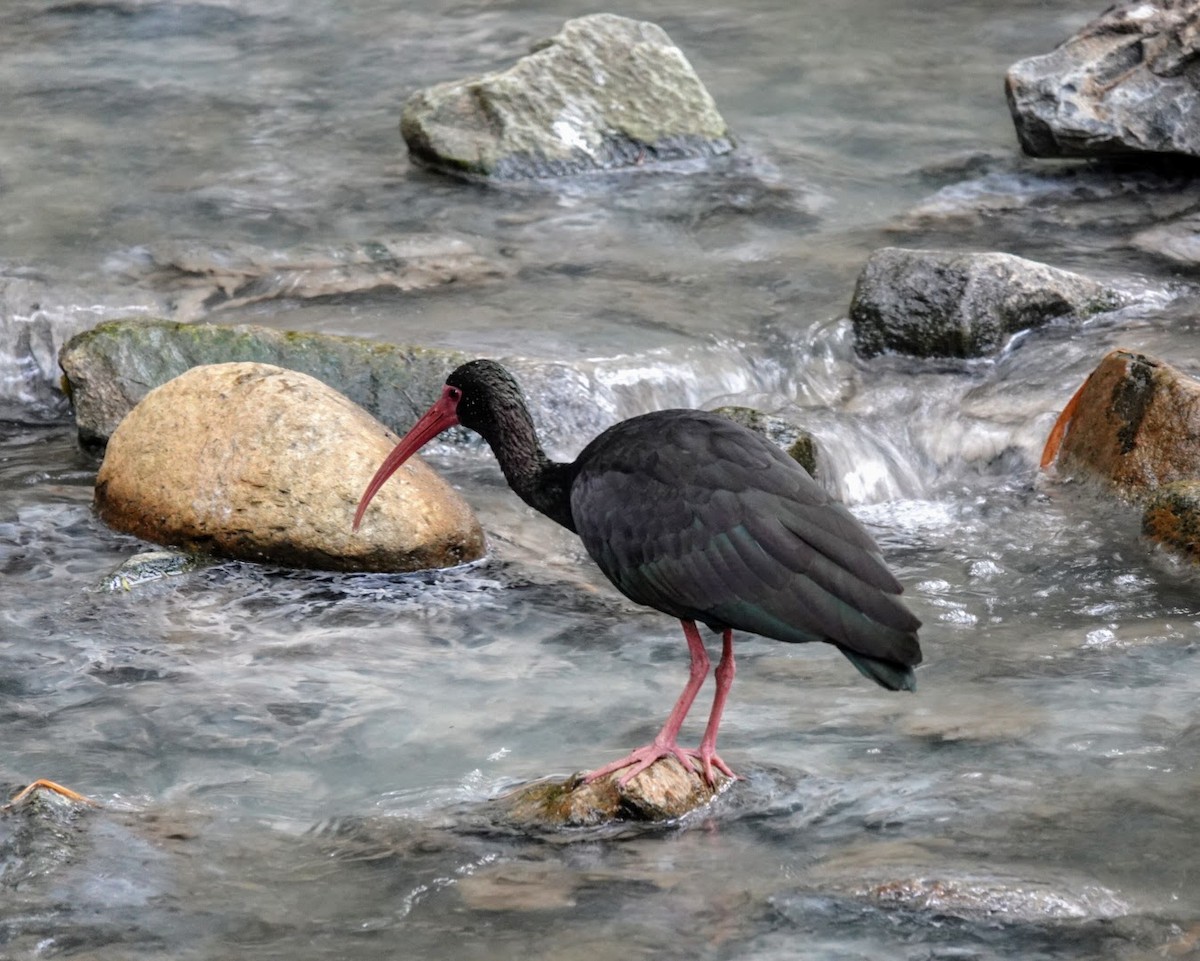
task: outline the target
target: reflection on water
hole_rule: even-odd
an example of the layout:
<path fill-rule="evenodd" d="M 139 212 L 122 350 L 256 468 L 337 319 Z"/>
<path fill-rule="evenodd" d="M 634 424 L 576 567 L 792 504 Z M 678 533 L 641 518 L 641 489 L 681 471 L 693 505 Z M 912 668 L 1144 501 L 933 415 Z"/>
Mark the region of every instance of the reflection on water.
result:
<path fill-rule="evenodd" d="M 96 463 L 76 449 L 70 424 L 0 426 L 0 716 L 2 784 L 52 776 L 105 802 L 101 811 L 75 811 L 50 802 L 0 818 L 0 953 L 17 957 L 416 957 L 420 958 L 1181 957 L 1196 953 L 1200 659 L 1194 577 L 1141 542 L 1135 514 L 1087 492 L 1046 483 L 1032 466 L 1056 411 L 1107 348 L 1126 341 L 1194 368 L 1192 304 L 1029 337 L 997 362 L 940 367 L 853 358 L 844 315 L 855 272 L 895 217 L 1013 147 L 998 78 L 1014 58 L 1047 49 L 1097 11 L 1090 4 L 876 3 L 628 6 L 663 24 L 688 53 L 743 141 L 743 159 L 718 173 L 501 191 L 456 185 L 408 168 L 395 129 L 399 102 L 411 88 L 504 65 L 585 7 L 261 1 L 15 3 L 1 11 L 0 264 L 45 286 L 95 287 L 112 304 L 132 249 L 169 239 L 293 246 L 423 230 L 468 237 L 513 266 L 512 279 L 477 289 L 254 306 L 221 318 L 515 354 L 553 452 L 568 457 L 608 422 L 652 407 L 746 403 L 800 417 L 821 440 L 821 481 L 847 499 L 877 536 L 925 624 L 918 695 L 896 696 L 867 686 L 836 654 L 744 637 L 722 751 L 747 780 L 678 826 L 522 837 L 490 818 L 487 799 L 525 780 L 595 766 L 653 735 L 686 674 L 679 626 L 616 596 L 571 537 L 512 498 L 481 445 L 439 447 L 433 460 L 477 507 L 490 538 L 488 560 L 457 570 L 404 577 L 295 573 L 224 563 L 116 593 L 96 588 L 142 544 L 103 528 L 89 506 Z M 1105 238 L 1041 233 L 1026 240 L 1049 261 L 1118 270 L 1123 254 Z M 987 224 L 941 241 L 986 248 Z"/>

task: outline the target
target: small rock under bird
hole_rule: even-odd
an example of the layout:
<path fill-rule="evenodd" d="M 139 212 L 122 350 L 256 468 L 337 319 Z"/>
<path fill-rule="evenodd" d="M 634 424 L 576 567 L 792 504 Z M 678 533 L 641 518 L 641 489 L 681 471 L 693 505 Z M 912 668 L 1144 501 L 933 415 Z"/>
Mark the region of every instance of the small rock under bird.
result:
<path fill-rule="evenodd" d="M 680 619 L 691 657 L 688 682 L 654 741 L 584 776 L 589 782 L 624 769 L 622 785 L 663 757 L 674 756 L 714 786 L 715 771 L 737 777 L 716 751 L 718 729 L 735 672 L 733 631 L 742 631 L 790 643 L 824 642 L 837 648 L 861 673 L 888 690 L 915 690 L 914 666 L 921 662 L 917 619 L 901 601 L 902 587 L 885 563 L 874 540 L 845 506 L 835 500 L 798 464 L 766 438 L 717 414 L 691 409 L 662 410 L 633 417 L 602 431 L 570 464 L 549 460 L 539 441 L 525 398 L 513 376 L 495 360 L 472 360 L 449 375 L 439 398 L 385 459 L 363 493 L 353 523 L 357 529 L 374 495 L 403 463 L 440 432 L 459 424 L 480 434 L 490 446 L 511 488 L 530 506 L 579 536 L 597 566 L 626 598 Z M 698 623 L 722 635 L 722 655 L 715 671 L 716 693 L 699 748 L 680 747 L 678 733 L 711 668 Z"/>

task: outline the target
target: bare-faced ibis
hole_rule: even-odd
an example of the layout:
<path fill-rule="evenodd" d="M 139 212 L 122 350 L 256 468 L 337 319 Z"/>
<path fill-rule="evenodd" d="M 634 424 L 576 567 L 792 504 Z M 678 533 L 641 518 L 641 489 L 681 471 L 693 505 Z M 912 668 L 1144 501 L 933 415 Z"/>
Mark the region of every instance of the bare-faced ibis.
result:
<path fill-rule="evenodd" d="M 553 462 L 544 454 L 520 387 L 506 369 L 492 360 L 475 360 L 451 373 L 439 397 L 382 463 L 361 497 L 353 523 L 356 530 L 371 500 L 392 473 L 427 442 L 450 426 L 461 425 L 478 432 L 490 445 L 511 488 L 529 505 L 578 535 L 592 559 L 625 597 L 681 619 L 691 658 L 689 681 L 654 741 L 586 775 L 589 781 L 627 767 L 622 783 L 669 754 L 714 783 L 713 769 L 735 776 L 716 753 L 718 727 L 735 671 L 731 632 L 736 629 L 791 643 L 826 641 L 842 652 L 861 673 L 889 690 L 914 690 L 913 666 L 921 661 L 916 618 L 900 601 L 901 586 L 885 564 L 873 539 L 843 505 L 831 499 L 803 468 L 767 439 L 717 414 L 696 410 L 666 410 L 640 415 L 614 425 L 592 440 L 572 463 Z M 680 748 L 678 732 L 711 667 L 696 622 L 723 634 L 722 656 L 715 672 L 717 692 L 699 749 Z"/>

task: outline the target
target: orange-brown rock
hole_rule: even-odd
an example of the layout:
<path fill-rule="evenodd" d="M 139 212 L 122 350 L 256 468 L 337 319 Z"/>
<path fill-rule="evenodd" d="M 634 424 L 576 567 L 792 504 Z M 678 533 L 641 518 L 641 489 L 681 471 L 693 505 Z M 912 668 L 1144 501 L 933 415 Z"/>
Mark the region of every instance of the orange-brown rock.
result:
<path fill-rule="evenodd" d="M 1107 354 L 1067 405 L 1049 438 L 1043 458 L 1043 467 L 1055 461 L 1059 475 L 1084 474 L 1101 478 L 1128 499 L 1141 501 L 1159 486 L 1181 480 L 1200 479 L 1200 382 L 1163 362 L 1131 350 L 1117 349 Z"/>
<path fill-rule="evenodd" d="M 1151 495 L 1144 507 L 1142 528 L 1144 534 L 1194 562 L 1200 562 L 1200 479 L 1188 481 L 1179 481 L 1162 486 Z"/>
<path fill-rule="evenodd" d="M 101 518 L 112 527 L 150 541 L 200 553 L 285 566 L 337 570 L 405 571 L 453 565 L 481 557 L 485 546 L 479 524 L 464 500 L 417 457 L 404 466 L 375 498 L 357 535 L 350 530 L 355 507 L 367 482 L 398 439 L 362 409 L 314 377 L 266 364 L 230 363 L 196 367 L 148 393 L 121 422 L 112 436 L 96 481 L 95 502 Z"/>

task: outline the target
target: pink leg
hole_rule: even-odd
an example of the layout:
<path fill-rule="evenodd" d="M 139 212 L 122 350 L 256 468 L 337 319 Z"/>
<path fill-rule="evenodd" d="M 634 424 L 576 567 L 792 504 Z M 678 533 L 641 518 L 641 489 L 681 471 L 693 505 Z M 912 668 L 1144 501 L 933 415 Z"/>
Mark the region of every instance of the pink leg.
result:
<path fill-rule="evenodd" d="M 686 768 L 692 768 L 691 753 L 677 746 L 677 736 L 686 716 L 708 674 L 710 663 L 694 620 L 681 620 L 691 656 L 689 680 L 662 728 L 651 744 L 634 750 L 629 755 L 584 775 L 584 782 L 589 783 L 623 768 L 632 766 L 630 771 L 622 776 L 619 782 L 620 787 L 664 756 L 675 755 Z"/>
<path fill-rule="evenodd" d="M 690 753 L 701 762 L 703 775 L 710 786 L 714 785 L 713 765 L 728 777 L 737 778 L 734 773 L 716 753 L 717 734 L 725 704 L 736 672 L 732 641 L 732 630 L 726 629 L 723 634 L 723 643 L 722 656 L 715 672 L 716 690 L 712 707 L 703 738 L 698 751 Z"/>

